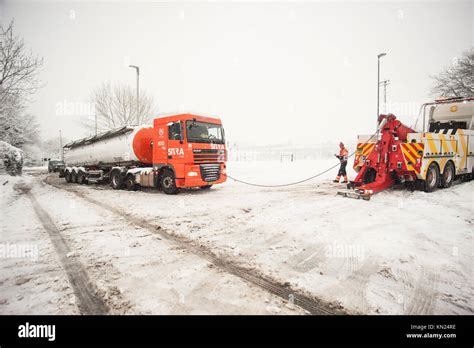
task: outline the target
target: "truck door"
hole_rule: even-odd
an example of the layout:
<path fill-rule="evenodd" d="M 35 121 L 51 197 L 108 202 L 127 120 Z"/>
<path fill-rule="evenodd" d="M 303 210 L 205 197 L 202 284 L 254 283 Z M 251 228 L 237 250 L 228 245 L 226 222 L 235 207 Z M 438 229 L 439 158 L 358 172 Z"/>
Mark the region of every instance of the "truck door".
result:
<path fill-rule="evenodd" d="M 181 177 L 181 172 L 184 171 L 185 156 L 184 149 L 184 140 L 183 123 L 179 121 L 175 122 L 169 123 L 167 129 L 168 133 L 167 142 L 167 163 L 172 164 L 175 169 L 177 177 Z"/>

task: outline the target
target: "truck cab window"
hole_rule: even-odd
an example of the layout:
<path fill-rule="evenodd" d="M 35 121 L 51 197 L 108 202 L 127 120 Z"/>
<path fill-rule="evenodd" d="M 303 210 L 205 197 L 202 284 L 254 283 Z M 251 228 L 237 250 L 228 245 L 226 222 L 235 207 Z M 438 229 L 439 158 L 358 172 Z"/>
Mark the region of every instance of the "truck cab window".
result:
<path fill-rule="evenodd" d="M 180 122 L 176 122 L 171 125 L 168 126 L 168 132 L 169 140 L 180 140 L 182 139 L 181 134 L 181 126 Z"/>

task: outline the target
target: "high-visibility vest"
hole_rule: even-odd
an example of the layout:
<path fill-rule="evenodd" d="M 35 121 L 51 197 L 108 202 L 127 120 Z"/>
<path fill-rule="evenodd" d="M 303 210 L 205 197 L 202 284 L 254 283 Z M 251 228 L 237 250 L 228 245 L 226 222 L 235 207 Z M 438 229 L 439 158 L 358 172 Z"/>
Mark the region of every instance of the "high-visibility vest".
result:
<path fill-rule="evenodd" d="M 340 157 L 341 161 L 347 161 L 348 157 L 348 151 L 345 147 L 340 150 Z"/>

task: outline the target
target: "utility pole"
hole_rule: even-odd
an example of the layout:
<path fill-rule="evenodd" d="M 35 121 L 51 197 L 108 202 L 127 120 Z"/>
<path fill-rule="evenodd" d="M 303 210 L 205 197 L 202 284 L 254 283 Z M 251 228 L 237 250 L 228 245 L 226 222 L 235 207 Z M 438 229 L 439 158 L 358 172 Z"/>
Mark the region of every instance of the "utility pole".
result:
<path fill-rule="evenodd" d="M 62 141 L 62 137 L 61 130 L 59 130 L 59 148 L 60 160 L 63 161 L 63 152 Z"/>
<path fill-rule="evenodd" d="M 94 113 L 95 121 L 95 135 L 97 136 L 98 131 L 97 122 L 97 112 Z"/>
<path fill-rule="evenodd" d="M 381 53 L 377 55 L 378 60 L 377 77 L 377 118 L 376 123 L 377 127 L 376 127 L 378 130 L 379 122 L 380 121 L 378 121 L 380 113 L 379 112 L 379 103 L 380 85 L 380 58 L 386 56 L 386 53 Z"/>
<path fill-rule="evenodd" d="M 387 85 L 391 84 L 390 83 L 390 80 L 385 80 L 380 82 L 380 85 L 383 85 L 384 91 L 384 112 L 386 115 L 387 109 Z"/>
<path fill-rule="evenodd" d="M 138 126 L 139 124 L 139 67 L 134 65 L 129 65 L 129 67 L 136 69 L 136 81 L 137 85 L 136 89 L 137 97 L 137 111 L 136 120 Z"/>

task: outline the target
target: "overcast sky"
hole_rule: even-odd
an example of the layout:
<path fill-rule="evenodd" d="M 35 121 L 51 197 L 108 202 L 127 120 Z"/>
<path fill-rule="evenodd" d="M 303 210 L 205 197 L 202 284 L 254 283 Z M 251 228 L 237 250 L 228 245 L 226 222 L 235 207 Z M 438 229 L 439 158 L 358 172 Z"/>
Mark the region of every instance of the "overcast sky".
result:
<path fill-rule="evenodd" d="M 392 81 L 388 87 L 389 111 L 402 114 L 401 120 L 411 124 L 419 105 L 432 99 L 430 76 L 449 65 L 473 43 L 473 2 L 301 2 L 195 2 L 187 3 L 139 2 L 57 2 L 0 0 L 1 21 L 4 25 L 14 18 L 16 31 L 33 51 L 44 57 L 45 63 L 40 76 L 45 86 L 36 93 L 29 112 L 37 116 L 44 138 L 55 136 L 60 128 L 69 140 L 85 135 L 79 121 L 87 115 L 90 91 L 103 81 L 118 81 L 135 86 L 135 72 L 126 66 L 132 63 L 141 67 L 141 86 L 156 98 L 159 113 L 188 112 L 221 117 L 229 139 L 244 144 L 272 144 L 290 142 L 297 144 L 316 144 L 322 141 L 354 141 L 357 134 L 371 133 L 375 126 L 377 74 L 377 54 L 384 51 L 388 55 L 382 59 L 382 78 Z M 67 105 L 70 110 L 60 109 Z"/>

